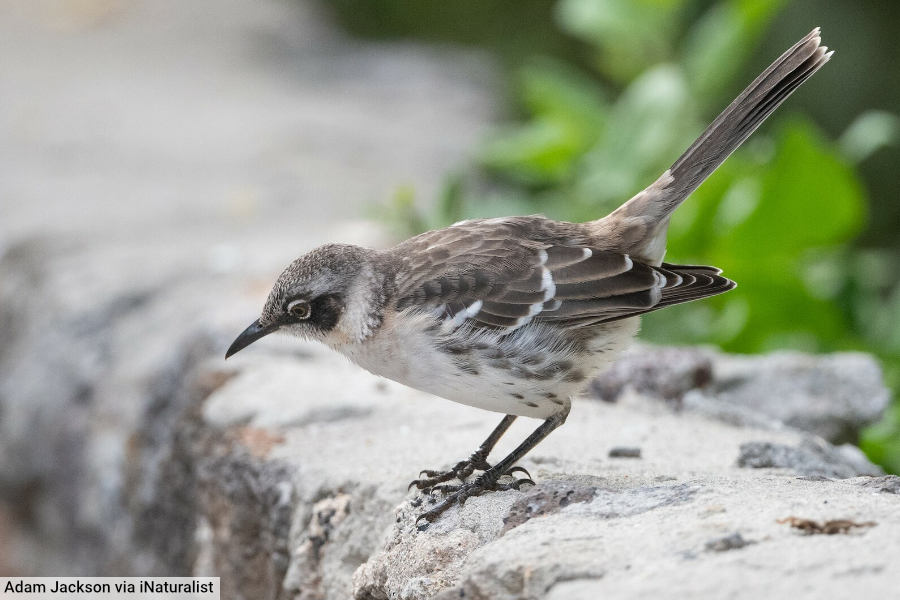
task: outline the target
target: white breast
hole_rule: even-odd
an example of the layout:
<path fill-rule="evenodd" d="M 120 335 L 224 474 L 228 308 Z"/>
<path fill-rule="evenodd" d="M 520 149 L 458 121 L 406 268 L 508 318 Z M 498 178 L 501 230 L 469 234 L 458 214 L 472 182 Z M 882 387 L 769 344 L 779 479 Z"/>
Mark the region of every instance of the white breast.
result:
<path fill-rule="evenodd" d="M 436 329 L 433 315 L 410 311 L 388 317 L 376 333 L 361 343 L 334 342 L 329 345 L 369 371 L 417 389 L 457 402 L 495 412 L 544 419 L 568 406 L 570 397 L 583 389 L 589 379 L 611 363 L 632 339 L 639 326 L 639 318 L 624 319 L 591 328 L 592 339 L 585 345 L 566 339 L 565 332 L 545 325 L 532 323 L 506 335 L 500 335 L 494 331 L 463 326 L 451 331 Z M 442 347 L 464 350 L 455 352 L 445 351 Z"/>

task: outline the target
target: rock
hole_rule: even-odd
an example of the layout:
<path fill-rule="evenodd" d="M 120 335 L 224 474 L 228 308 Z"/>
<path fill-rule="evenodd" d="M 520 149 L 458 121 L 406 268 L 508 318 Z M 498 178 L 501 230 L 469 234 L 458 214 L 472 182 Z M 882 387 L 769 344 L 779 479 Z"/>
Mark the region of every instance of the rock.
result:
<path fill-rule="evenodd" d="M 112 277 L 109 264 L 95 259 L 109 249 L 38 242 L 8 254 L 0 266 L 2 323 L 16 323 L 0 365 L 1 451 L 9 458 L 0 468 L 0 504 L 30 507 L 30 516 L 8 524 L 19 571 L 219 575 L 234 598 L 549 598 L 631 597 L 674 592 L 693 597 L 780 595 L 789 591 L 802 598 L 862 590 L 885 593 L 893 587 L 891 543 L 900 532 L 900 512 L 890 479 L 855 477 L 878 471 L 854 453 L 788 428 L 736 426 L 691 410 L 671 411 L 649 395 L 627 392 L 614 404 L 577 400 L 569 420 L 522 462 L 537 482 L 536 487 L 475 497 L 420 532 L 414 522 L 429 502 L 405 488 L 420 469 L 446 466 L 471 453 L 499 417 L 446 402 L 371 376 L 317 346 L 274 337 L 223 364 L 221 353 L 255 307 L 242 291 L 242 277 L 219 278 L 195 269 L 193 278 L 175 279 L 164 269 L 155 274 L 140 247 L 117 255 L 132 267 Z M 819 548 L 775 522 L 793 515 L 816 521 L 878 522 Z M 501 451 L 526 436 L 535 423 L 522 419 L 501 439 Z M 641 461 L 608 459 L 609 448 L 641 448 Z M 721 540 L 736 532 L 755 543 L 732 553 L 714 551 L 738 542 Z M 61 298 L 56 292 L 74 276 L 80 293 Z M 802 593 L 793 588 L 798 570 L 808 574 Z M 211 295 L 222 312 L 205 310 Z M 739 459 L 760 468 L 739 468 Z M 748 577 L 763 568 L 767 578 Z"/>
<path fill-rule="evenodd" d="M 789 426 L 813 433 L 834 443 L 856 443 L 861 429 L 879 420 L 890 400 L 890 393 L 884 385 L 880 367 L 873 357 L 858 353 L 838 353 L 822 357 L 817 357 L 791 352 L 779 352 L 760 357 L 724 357 L 717 361 L 715 379 L 716 396 L 723 404 L 739 407 L 752 406 L 753 410 L 771 417 Z"/>
<path fill-rule="evenodd" d="M 886 475 L 888 476 L 872 477 L 865 480 L 859 485 L 867 488 L 874 489 L 883 493 L 900 494 L 900 476 L 894 475 Z"/>
<path fill-rule="evenodd" d="M 756 542 L 751 540 L 745 540 L 740 533 L 737 532 L 730 535 L 714 539 L 709 541 L 705 544 L 705 548 L 707 551 L 718 552 L 723 552 L 736 549 L 740 549 Z"/>
<path fill-rule="evenodd" d="M 611 458 L 641 458 L 641 449 L 637 447 L 615 447 L 609 450 L 608 456 Z"/>
<path fill-rule="evenodd" d="M 475 497 L 420 532 L 413 521 L 429 504 L 405 487 L 420 469 L 447 466 L 471 452 L 500 417 L 436 399 L 369 375 L 317 346 L 273 337 L 224 364 L 221 353 L 261 300 L 243 290 L 253 275 L 218 276 L 158 245 L 87 245 L 36 240 L 13 248 L 0 264 L 0 323 L 10 328 L 0 365 L 0 449 L 7 458 L 0 466 L 0 496 L 9 540 L 2 554 L 19 572 L 46 573 L 219 575 L 234 598 L 452 598 L 558 598 L 631 597 L 672 592 L 700 598 L 795 591 L 800 598 L 861 589 L 879 593 L 891 589 L 892 540 L 900 533 L 900 512 L 893 478 L 857 476 L 878 471 L 851 446 L 836 447 L 794 429 L 729 423 L 688 407 L 697 390 L 685 392 L 685 409 L 672 411 L 652 395 L 624 392 L 615 404 L 577 400 L 569 421 L 522 462 L 537 482 L 536 487 Z M 775 521 L 793 516 L 818 521 L 875 522 L 879 525 L 839 537 L 840 545 L 812 547 Z M 709 543 L 737 532 L 756 543 L 732 552 L 709 551 Z M 501 451 L 527 435 L 534 423 L 521 419 L 501 441 Z M 640 448 L 641 461 L 609 459 L 609 448 Z M 810 574 L 802 594 L 792 587 L 799 569 Z M 764 580 L 747 577 L 761 568 L 769 574 Z M 73 279 L 78 292 L 59 296 Z M 713 386 L 702 393 L 717 403 Z M 727 564 L 709 562 L 727 554 Z"/>
<path fill-rule="evenodd" d="M 852 478 L 862 475 L 881 475 L 882 471 L 868 462 L 858 449 L 849 445 L 834 447 L 820 440 L 805 438 L 798 447 L 768 442 L 748 442 L 741 445 L 737 463 L 740 467 L 763 468 L 788 468 L 800 475 L 811 477 Z"/>
<path fill-rule="evenodd" d="M 441 597 L 508 598 L 539 598 L 558 581 L 602 575 L 594 550 L 597 539 L 592 536 L 581 537 L 575 533 L 579 523 L 584 525 L 634 516 L 661 508 L 690 502 L 699 488 L 693 484 L 652 485 L 626 489 L 596 489 L 589 496 L 584 488 L 573 494 L 578 500 L 564 506 L 552 501 L 549 509 L 535 510 L 534 519 L 521 520 L 521 506 L 540 505 L 549 497 L 566 497 L 560 491 L 567 488 L 556 483 L 544 490 L 540 485 L 520 499 L 499 494 L 470 500 L 474 509 L 431 524 L 426 531 L 409 530 L 409 524 L 420 509 L 409 504 L 399 509 L 400 520 L 388 535 L 384 553 L 369 560 L 354 576 L 355 597 L 361 599 L 391 597 L 388 590 L 403 589 L 403 582 L 415 581 L 421 587 L 405 597 L 425 599 L 441 591 Z M 503 529 L 495 528 L 493 517 L 509 514 Z M 446 581 L 461 580 L 463 584 L 448 590 Z M 492 517 L 473 519 L 477 514 Z"/>
<path fill-rule="evenodd" d="M 661 399 L 674 408 L 695 411 L 733 424 L 760 427 L 788 426 L 815 434 L 834 443 L 856 443 L 861 429 L 878 421 L 889 403 L 890 395 L 882 380 L 880 367 L 873 357 L 858 353 L 839 353 L 818 357 L 790 352 L 780 352 L 760 357 L 723 355 L 707 349 L 677 348 L 658 348 L 639 346 L 591 384 L 591 393 L 606 401 L 614 401 L 627 389 Z"/>
<path fill-rule="evenodd" d="M 566 482 L 549 482 L 523 495 L 512 504 L 503 520 L 505 532 L 521 525 L 530 519 L 543 516 L 557 512 L 572 504 L 586 502 L 594 499 L 599 488 L 591 486 L 574 485 Z"/>
<path fill-rule="evenodd" d="M 661 398 L 675 406 L 679 406 L 684 395 L 689 391 L 704 387 L 712 381 L 713 373 L 711 353 L 703 350 L 684 348 L 652 348 L 650 352 L 636 351 L 630 352 L 591 382 L 590 392 L 606 402 L 614 402 L 628 387 L 642 394 Z"/>

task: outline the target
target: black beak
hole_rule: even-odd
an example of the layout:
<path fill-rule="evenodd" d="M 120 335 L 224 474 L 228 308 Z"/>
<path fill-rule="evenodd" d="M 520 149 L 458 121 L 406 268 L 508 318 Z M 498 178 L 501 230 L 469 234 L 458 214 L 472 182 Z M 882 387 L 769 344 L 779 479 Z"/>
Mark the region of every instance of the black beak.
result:
<path fill-rule="evenodd" d="M 276 323 L 263 327 L 257 319 L 237 337 L 228 349 L 225 355 L 226 359 L 261 338 L 277 330 L 281 325 Z"/>

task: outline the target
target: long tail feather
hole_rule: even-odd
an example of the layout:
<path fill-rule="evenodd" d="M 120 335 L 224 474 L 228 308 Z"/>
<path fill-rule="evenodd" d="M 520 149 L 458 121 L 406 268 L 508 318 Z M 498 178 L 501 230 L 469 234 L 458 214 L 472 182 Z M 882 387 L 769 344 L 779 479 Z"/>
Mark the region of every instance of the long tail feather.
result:
<path fill-rule="evenodd" d="M 654 264 L 661 263 L 665 249 L 665 236 L 670 214 L 732 153 L 737 149 L 783 101 L 828 61 L 833 53 L 821 45 L 820 30 L 815 28 L 782 55 L 764 71 L 714 120 L 698 138 L 656 181 L 607 217 L 596 222 L 600 234 L 616 236 L 620 243 L 618 247 Z"/>
<path fill-rule="evenodd" d="M 719 115 L 669 169 L 673 182 L 667 187 L 668 195 L 666 202 L 670 212 L 702 183 L 727 157 L 737 149 L 784 100 L 829 60 L 832 54 L 821 42 L 819 27 L 816 28 L 780 57 L 759 76 Z"/>

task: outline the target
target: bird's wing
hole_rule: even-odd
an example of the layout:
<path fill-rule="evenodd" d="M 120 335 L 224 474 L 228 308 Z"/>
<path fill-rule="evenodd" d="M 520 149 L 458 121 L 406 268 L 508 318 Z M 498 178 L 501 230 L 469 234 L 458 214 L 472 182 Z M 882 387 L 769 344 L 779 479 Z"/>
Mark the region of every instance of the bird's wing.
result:
<path fill-rule="evenodd" d="M 639 315 L 666 307 L 724 293 L 736 287 L 735 282 L 721 276 L 721 270 L 715 267 L 678 265 L 664 263 L 658 268 L 634 261 L 634 264 L 652 271 L 662 278 L 663 284 L 645 292 L 649 297 L 658 293 L 658 301 L 649 306 L 641 308 L 633 305 L 616 307 L 611 310 L 601 310 L 594 312 L 589 305 L 597 301 L 593 300 L 580 304 L 564 301 L 562 306 L 577 304 L 574 308 L 562 308 L 566 313 L 560 313 L 556 316 L 548 314 L 547 319 L 563 319 L 563 323 L 568 327 L 582 327 Z M 608 301 L 615 302 L 615 297 Z"/>
<path fill-rule="evenodd" d="M 476 326 L 514 330 L 532 321 L 550 321 L 564 327 L 580 327 L 637 315 L 670 305 L 721 293 L 735 286 L 719 274 L 718 269 L 708 267 L 651 266 L 631 259 L 628 255 L 584 245 L 565 245 L 519 237 L 511 230 L 480 227 L 476 229 L 452 228 L 428 233 L 406 244 L 396 280 L 398 310 L 412 308 L 430 311 L 450 325 L 469 323 Z"/>

